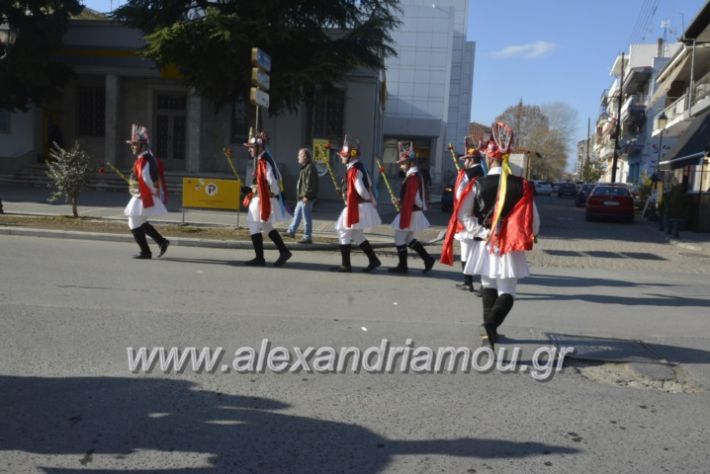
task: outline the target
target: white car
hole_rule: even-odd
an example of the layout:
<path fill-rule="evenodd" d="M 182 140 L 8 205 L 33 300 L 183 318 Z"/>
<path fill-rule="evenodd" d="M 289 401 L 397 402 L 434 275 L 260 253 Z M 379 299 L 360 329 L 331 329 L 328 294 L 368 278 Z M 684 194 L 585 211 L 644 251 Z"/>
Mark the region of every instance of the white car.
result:
<path fill-rule="evenodd" d="M 552 194 L 552 186 L 550 182 L 543 181 L 539 180 L 535 180 L 533 181 L 535 188 L 535 194 L 540 195 L 548 195 L 548 196 Z"/>

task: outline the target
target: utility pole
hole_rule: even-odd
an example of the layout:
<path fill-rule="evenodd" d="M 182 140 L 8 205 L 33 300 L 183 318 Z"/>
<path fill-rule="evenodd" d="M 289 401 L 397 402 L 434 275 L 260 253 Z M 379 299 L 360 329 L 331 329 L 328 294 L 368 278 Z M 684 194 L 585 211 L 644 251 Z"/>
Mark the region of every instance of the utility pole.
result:
<path fill-rule="evenodd" d="M 623 97 L 624 68 L 625 53 L 622 51 L 621 62 L 621 70 L 620 81 L 619 96 L 617 112 L 617 121 L 612 166 L 612 173 L 611 182 L 616 183 L 616 175 L 619 150 L 619 140 L 621 132 L 621 112 Z"/>
<path fill-rule="evenodd" d="M 588 179 L 589 172 L 590 152 L 590 124 L 592 118 L 588 117 L 587 129 L 586 152 L 586 157 L 583 166 L 582 176 L 582 180 L 586 182 Z"/>

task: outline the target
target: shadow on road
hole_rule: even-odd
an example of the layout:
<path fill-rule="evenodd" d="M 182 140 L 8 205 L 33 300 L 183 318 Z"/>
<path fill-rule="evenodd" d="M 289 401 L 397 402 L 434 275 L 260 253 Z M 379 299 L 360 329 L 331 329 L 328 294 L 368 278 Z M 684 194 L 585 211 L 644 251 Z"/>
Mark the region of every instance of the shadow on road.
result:
<path fill-rule="evenodd" d="M 93 377 L 77 378 L 53 378 L 0 376 L 0 449 L 47 455 L 65 455 L 59 463 L 58 458 L 42 458 L 44 472 L 55 473 L 89 469 L 93 472 L 168 472 L 202 473 L 213 472 L 288 472 L 293 473 L 342 472 L 375 473 L 383 471 L 393 456 L 434 454 L 475 458 L 522 458 L 552 453 L 575 454 L 577 449 L 534 442 L 521 442 L 480 438 L 413 440 L 390 440 L 358 425 L 292 415 L 278 411 L 290 408 L 288 404 L 276 400 L 200 390 L 198 385 L 185 381 L 165 379 Z M 143 450 L 157 451 L 156 467 L 150 468 L 142 463 L 132 464 L 131 455 Z M 196 457 L 205 457 L 202 467 L 181 466 L 179 461 L 192 460 Z M 75 467 L 65 465 L 72 462 L 72 455 L 76 458 Z"/>

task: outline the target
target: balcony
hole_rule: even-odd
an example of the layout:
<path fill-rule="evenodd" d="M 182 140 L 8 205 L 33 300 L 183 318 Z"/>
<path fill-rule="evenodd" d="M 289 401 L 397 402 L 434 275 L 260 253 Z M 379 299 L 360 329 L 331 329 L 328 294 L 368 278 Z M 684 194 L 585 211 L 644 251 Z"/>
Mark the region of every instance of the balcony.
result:
<path fill-rule="evenodd" d="M 710 71 L 700 79 L 696 81 L 693 88 L 692 101 L 690 109 L 690 114 L 694 116 L 698 115 L 710 106 Z"/>
<path fill-rule="evenodd" d="M 643 114 L 646 109 L 647 96 L 640 94 L 631 94 L 622 106 L 621 112 L 622 122 L 625 122 L 630 116 L 634 115 Z"/>
<path fill-rule="evenodd" d="M 653 69 L 649 66 L 645 66 L 641 67 L 634 67 L 628 72 L 624 80 L 624 93 L 635 93 L 643 88 L 648 82 L 651 76 Z"/>
<path fill-rule="evenodd" d="M 669 136 L 678 136 L 686 130 L 690 122 L 690 114 L 687 106 L 688 104 L 688 95 L 685 94 L 679 98 L 654 117 L 653 122 L 653 129 L 652 136 L 660 135 L 660 129 L 658 125 L 658 117 L 664 112 L 668 120 L 664 132 Z"/>

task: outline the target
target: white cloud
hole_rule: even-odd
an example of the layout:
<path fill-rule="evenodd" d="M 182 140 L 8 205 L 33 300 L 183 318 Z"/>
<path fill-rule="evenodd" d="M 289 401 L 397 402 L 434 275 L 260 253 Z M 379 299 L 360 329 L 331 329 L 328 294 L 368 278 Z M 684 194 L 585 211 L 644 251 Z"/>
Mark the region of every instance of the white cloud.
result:
<path fill-rule="evenodd" d="M 500 59 L 505 59 L 518 57 L 522 57 L 528 59 L 535 59 L 546 55 L 559 46 L 555 44 L 545 41 L 536 41 L 538 42 L 521 45 L 514 45 L 508 46 L 496 52 L 490 53 L 490 56 Z"/>

